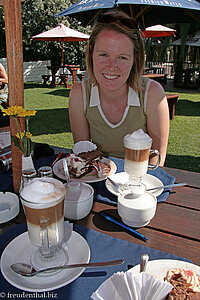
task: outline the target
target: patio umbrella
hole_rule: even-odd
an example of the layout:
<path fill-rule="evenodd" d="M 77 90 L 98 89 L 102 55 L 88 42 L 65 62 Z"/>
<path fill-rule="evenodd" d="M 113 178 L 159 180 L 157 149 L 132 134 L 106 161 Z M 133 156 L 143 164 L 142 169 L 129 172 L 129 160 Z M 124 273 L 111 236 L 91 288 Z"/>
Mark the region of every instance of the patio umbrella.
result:
<path fill-rule="evenodd" d="M 64 65 L 64 59 L 63 42 L 80 41 L 88 40 L 89 39 L 89 35 L 83 33 L 76 30 L 70 28 L 61 23 L 62 24 L 60 24 L 54 28 L 39 34 L 32 37 L 32 39 L 40 41 L 56 41 L 61 42 L 62 52 L 62 65 Z"/>
<path fill-rule="evenodd" d="M 146 29 L 141 31 L 143 36 L 146 38 L 161 37 L 170 36 L 174 36 L 176 31 L 176 30 L 173 29 L 162 25 L 154 25 L 156 26 L 151 26 L 146 28 Z"/>
<path fill-rule="evenodd" d="M 139 24 L 141 29 L 145 29 L 146 27 L 158 24 L 181 23 L 185 23 L 200 22 L 200 3 L 195 0 L 175 0 L 171 1 L 155 0 L 100 0 L 81 0 L 66 9 L 55 15 L 57 17 L 68 15 L 75 17 L 77 20 L 81 21 L 83 25 L 91 24 L 98 14 L 103 10 L 110 8 L 118 7 L 126 12 L 136 20 Z"/>

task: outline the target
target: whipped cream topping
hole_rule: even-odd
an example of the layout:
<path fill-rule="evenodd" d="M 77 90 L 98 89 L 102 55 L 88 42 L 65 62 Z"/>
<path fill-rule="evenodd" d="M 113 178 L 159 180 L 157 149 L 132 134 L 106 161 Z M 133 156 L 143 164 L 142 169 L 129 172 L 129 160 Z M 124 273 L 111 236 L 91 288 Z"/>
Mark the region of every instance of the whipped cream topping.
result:
<path fill-rule="evenodd" d="M 152 144 L 152 140 L 150 136 L 147 134 L 141 129 L 138 130 L 133 132 L 134 133 L 128 134 L 124 137 L 124 146 L 131 149 L 141 150 L 145 149 L 150 148 Z"/>
<path fill-rule="evenodd" d="M 59 180 L 52 178 L 46 177 L 42 177 L 40 178 L 36 178 L 32 180 L 29 184 L 25 185 L 20 194 L 21 197 L 25 200 L 32 203 L 33 204 L 44 204 L 57 201 L 64 197 L 66 192 L 65 186 Z"/>
<path fill-rule="evenodd" d="M 196 273 L 192 270 L 175 269 L 173 270 L 168 271 L 167 276 L 166 274 L 166 278 L 169 282 L 173 275 L 180 274 L 180 275 L 182 278 L 187 284 L 190 291 L 195 292 L 200 292 L 200 282 L 199 278 Z"/>
<path fill-rule="evenodd" d="M 66 160 L 69 168 L 71 168 L 76 169 L 76 173 L 77 175 L 81 175 L 84 171 L 83 169 L 84 169 L 86 164 L 85 160 L 84 160 L 81 158 L 72 153 L 66 157 Z"/>

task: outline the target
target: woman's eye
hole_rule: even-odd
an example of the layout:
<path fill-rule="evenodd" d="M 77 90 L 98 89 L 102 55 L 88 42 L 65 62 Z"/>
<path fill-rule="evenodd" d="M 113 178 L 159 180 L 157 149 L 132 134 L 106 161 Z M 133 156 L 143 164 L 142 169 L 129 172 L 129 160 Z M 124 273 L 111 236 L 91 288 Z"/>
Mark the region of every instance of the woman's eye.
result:
<path fill-rule="evenodd" d="M 100 56 L 105 57 L 108 55 L 105 53 L 101 53 Z"/>
<path fill-rule="evenodd" d="M 120 56 L 119 59 L 122 60 L 127 60 L 127 57 L 123 56 Z"/>

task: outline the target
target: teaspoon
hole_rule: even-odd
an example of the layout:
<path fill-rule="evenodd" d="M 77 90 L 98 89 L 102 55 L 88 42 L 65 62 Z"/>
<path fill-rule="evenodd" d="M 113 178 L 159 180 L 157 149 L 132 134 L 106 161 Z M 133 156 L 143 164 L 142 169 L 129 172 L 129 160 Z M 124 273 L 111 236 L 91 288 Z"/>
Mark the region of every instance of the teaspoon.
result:
<path fill-rule="evenodd" d="M 35 270 L 31 265 L 23 263 L 16 263 L 11 265 L 11 269 L 17 273 L 18 274 L 23 275 L 21 276 L 31 277 L 37 274 L 44 272 L 56 271 L 58 270 L 74 268 L 82 267 L 86 268 L 93 267 L 97 267 L 110 266 L 119 265 L 124 263 L 124 261 L 123 259 L 120 259 L 116 260 L 102 262 L 86 263 L 74 264 L 66 265 L 55 267 L 48 268 L 40 270 Z"/>

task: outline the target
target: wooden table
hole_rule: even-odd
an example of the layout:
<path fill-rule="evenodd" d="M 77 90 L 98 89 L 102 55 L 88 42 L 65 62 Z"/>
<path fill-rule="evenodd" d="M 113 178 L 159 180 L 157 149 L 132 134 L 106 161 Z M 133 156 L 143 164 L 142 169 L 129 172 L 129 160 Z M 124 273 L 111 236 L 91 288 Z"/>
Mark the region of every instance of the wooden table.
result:
<path fill-rule="evenodd" d="M 52 75 L 42 75 L 43 82 L 44 86 L 46 85 L 48 80 L 49 80 L 50 76 L 52 76 L 51 86 L 54 87 L 56 86 L 56 80 L 57 78 L 60 79 L 60 83 L 58 84 L 64 84 L 67 88 L 69 87 L 67 83 L 68 76 L 69 74 L 64 72 L 65 67 L 68 70 L 72 76 L 73 79 L 72 80 L 73 84 L 77 82 L 77 76 L 79 77 L 76 72 L 80 69 L 80 66 L 78 65 L 66 65 L 60 66 L 62 65 L 58 65 L 56 66 L 47 66 L 47 69 L 51 71 Z M 63 69 L 63 73 L 58 75 L 56 75 L 59 69 Z M 81 79 L 82 81 L 82 76 Z"/>
<path fill-rule="evenodd" d="M 175 104 L 177 103 L 179 95 L 175 94 L 166 94 L 167 102 L 168 100 L 169 111 L 170 119 L 172 120 L 174 119 L 175 109 Z"/>
<path fill-rule="evenodd" d="M 194 263 L 200 265 L 200 183 L 200 173 L 191 172 L 168 168 L 164 168 L 164 170 L 172 175 L 176 178 L 176 182 L 187 182 L 187 186 L 173 188 L 166 202 L 158 204 L 156 214 L 152 221 L 145 227 L 137 230 L 149 239 L 148 242 L 141 241 L 132 236 L 114 224 L 100 217 L 98 213 L 103 210 L 105 210 L 120 220 L 116 207 L 100 203 L 95 201 L 90 214 L 85 218 L 76 222 L 81 225 L 91 228 L 111 236 L 125 240 L 159 250 L 173 254 L 190 259 Z M 25 219 L 22 207 L 19 214 L 15 219 L 0 225 L 0 235 L 7 229 L 17 224 L 25 223 Z"/>
<path fill-rule="evenodd" d="M 65 67 L 69 70 L 73 77 L 73 84 L 77 82 L 76 75 L 77 77 L 77 73 L 76 73 L 78 69 L 79 71 L 80 67 L 79 65 L 66 65 Z"/>
<path fill-rule="evenodd" d="M 147 243 L 139 240 L 127 233 L 116 225 L 106 220 L 102 219 L 98 214 L 99 211 L 105 210 L 110 214 L 120 220 L 117 212 L 117 208 L 101 203 L 95 202 L 92 210 L 89 216 L 77 222 L 79 224 L 94 229 L 109 235 L 152 248 L 180 256 L 190 259 L 194 263 L 200 265 L 200 173 L 190 172 L 168 168 L 164 168 L 164 170 L 175 177 L 177 182 L 187 182 L 187 186 L 173 188 L 166 202 L 158 204 L 156 214 L 152 221 L 145 227 L 137 230 L 149 239 Z"/>

